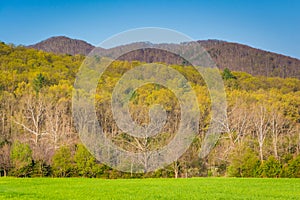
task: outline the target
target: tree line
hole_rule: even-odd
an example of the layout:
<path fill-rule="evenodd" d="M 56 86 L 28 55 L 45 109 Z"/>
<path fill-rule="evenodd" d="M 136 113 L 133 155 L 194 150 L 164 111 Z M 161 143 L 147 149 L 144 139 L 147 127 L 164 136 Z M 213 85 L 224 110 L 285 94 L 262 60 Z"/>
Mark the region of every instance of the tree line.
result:
<path fill-rule="evenodd" d="M 221 137 L 208 157 L 202 159 L 198 157 L 205 134 L 211 119 L 210 96 L 204 81 L 193 67 L 182 65 L 168 65 L 184 75 L 191 85 L 197 96 L 200 114 L 199 123 L 199 131 L 192 144 L 189 148 L 179 159 L 157 171 L 137 174 L 120 172 L 98 162 L 85 147 L 81 142 L 73 123 L 72 114 L 72 91 L 77 72 L 85 57 L 81 55 L 59 55 L 0 43 L 0 172 L 1 176 L 35 177 L 40 176 L 71 177 L 76 176 L 109 178 L 130 177 L 183 177 L 208 176 L 263 177 L 300 177 L 300 80 L 292 78 L 284 78 L 257 76 L 253 76 L 243 72 L 232 72 L 227 69 L 221 71 L 226 89 L 228 123 L 221 123 L 222 131 Z M 155 84 L 148 84 L 139 88 L 133 93 L 129 103 L 131 115 L 135 122 L 142 125 L 149 122 L 148 112 L 151 105 L 160 104 L 165 108 L 167 115 L 167 122 L 163 128 L 162 133 L 154 137 L 135 138 L 123 132 L 118 127 L 113 118 L 110 101 L 113 89 L 125 72 L 142 64 L 137 61 L 114 61 L 103 75 L 98 82 L 97 94 L 95 98 L 98 119 L 107 137 L 120 147 L 129 151 L 142 152 L 160 148 L 172 140 L 177 131 L 180 120 L 180 104 L 174 95 L 168 88 Z M 91 71 L 82 72 L 88 75 Z M 179 80 L 173 80 L 176 85 Z"/>

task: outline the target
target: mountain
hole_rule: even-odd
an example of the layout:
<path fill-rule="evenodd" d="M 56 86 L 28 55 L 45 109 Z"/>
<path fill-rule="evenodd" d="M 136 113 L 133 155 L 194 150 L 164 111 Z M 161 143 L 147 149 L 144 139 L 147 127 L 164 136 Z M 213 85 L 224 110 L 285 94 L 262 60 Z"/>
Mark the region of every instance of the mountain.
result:
<path fill-rule="evenodd" d="M 266 51 L 250 47 L 246 45 L 217 40 L 200 40 L 199 42 L 210 55 L 216 64 L 221 69 L 230 68 L 228 69 L 235 71 L 241 71 L 249 73 L 253 75 L 258 75 L 274 77 L 281 77 L 283 78 L 292 77 L 300 79 L 300 60 L 298 59 Z M 94 46 L 83 41 L 60 36 L 61 37 L 53 37 L 36 44 L 27 47 L 56 53 L 71 54 L 71 55 L 78 54 L 82 54 L 87 55 L 94 47 Z M 160 46 L 169 47 L 176 47 L 176 44 L 153 44 L 151 48 L 142 48 L 122 56 L 118 59 L 131 61 L 136 60 L 146 62 L 164 62 L 170 64 L 189 64 L 184 59 L 169 52 L 158 49 Z M 149 47 L 149 43 L 134 43 L 120 46 L 108 49 L 97 48 L 95 52 L 101 52 L 101 55 L 116 55 L 123 49 L 130 49 L 133 47 L 143 47 L 143 44 L 147 44 Z M 194 45 L 191 42 L 190 45 Z"/>
<path fill-rule="evenodd" d="M 47 52 L 51 52 L 59 54 L 71 54 L 69 55 L 81 54 L 86 55 L 94 49 L 94 46 L 82 40 L 73 39 L 63 36 L 58 36 L 56 37 L 52 37 L 48 39 L 42 41 L 33 45 L 28 46 L 28 48 L 32 48 L 45 51 Z"/>
<path fill-rule="evenodd" d="M 276 76 L 284 78 L 289 77 L 294 77 L 300 79 L 300 60 L 295 58 L 254 48 L 241 44 L 222 41 L 212 40 L 208 40 L 204 41 L 198 41 L 207 51 L 216 63 L 218 67 L 222 69 L 227 68 L 234 71 L 243 71 L 249 73 L 253 75 Z"/>

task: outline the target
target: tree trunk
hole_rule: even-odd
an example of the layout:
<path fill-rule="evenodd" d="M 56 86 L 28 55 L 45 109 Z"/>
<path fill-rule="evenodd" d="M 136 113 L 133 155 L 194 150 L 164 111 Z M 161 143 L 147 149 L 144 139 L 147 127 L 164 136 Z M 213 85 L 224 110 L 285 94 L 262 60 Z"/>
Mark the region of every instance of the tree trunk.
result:
<path fill-rule="evenodd" d="M 277 145 L 277 140 L 275 141 L 274 139 L 273 143 L 274 155 L 274 156 L 277 160 L 278 158 L 278 151 L 277 148 L 278 150 Z"/>
<path fill-rule="evenodd" d="M 261 143 L 260 142 L 259 147 L 260 159 L 262 163 L 263 161 L 263 144 Z"/>
<path fill-rule="evenodd" d="M 174 161 L 174 173 L 176 180 L 178 178 L 178 174 L 179 172 L 178 167 L 178 163 L 177 162 L 179 161 Z"/>

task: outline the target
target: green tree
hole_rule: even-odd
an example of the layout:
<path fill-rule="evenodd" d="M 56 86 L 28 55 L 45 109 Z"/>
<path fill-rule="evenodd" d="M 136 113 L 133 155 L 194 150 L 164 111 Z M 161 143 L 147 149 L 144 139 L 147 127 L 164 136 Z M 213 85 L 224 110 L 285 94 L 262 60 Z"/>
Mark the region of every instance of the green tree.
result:
<path fill-rule="evenodd" d="M 70 176 L 73 169 L 73 161 L 71 151 L 69 147 L 65 146 L 63 146 L 56 151 L 53 157 L 53 162 L 52 166 L 54 175 L 58 177 L 66 177 Z"/>
<path fill-rule="evenodd" d="M 236 79 L 236 78 L 228 68 L 225 68 L 223 71 L 222 76 L 224 80 L 235 79 Z"/>
<path fill-rule="evenodd" d="M 297 156 L 297 157 L 292 160 L 289 161 L 286 173 L 287 177 L 294 178 L 300 178 L 300 155 Z"/>
<path fill-rule="evenodd" d="M 242 147 L 231 154 L 231 164 L 228 166 L 227 171 L 228 176 L 237 177 L 256 177 L 260 175 L 260 171 L 259 169 L 260 165 L 260 161 L 258 157 L 252 150 L 248 148 Z"/>
<path fill-rule="evenodd" d="M 33 86 L 34 90 L 36 93 L 37 95 L 44 86 L 46 81 L 46 80 L 44 76 L 43 77 L 42 73 L 39 73 L 33 81 Z"/>
<path fill-rule="evenodd" d="M 89 177 L 95 177 L 98 171 L 98 166 L 97 166 L 95 158 L 91 154 L 85 147 L 84 145 L 80 144 L 79 144 L 76 152 L 74 156 L 74 160 L 76 164 L 77 169 L 80 176 Z"/>
<path fill-rule="evenodd" d="M 270 156 L 268 159 L 268 160 L 265 161 L 262 166 L 263 172 L 263 174 L 262 175 L 266 177 L 273 178 L 279 177 L 280 174 L 282 169 L 282 165 L 280 163 L 274 156 Z"/>
<path fill-rule="evenodd" d="M 32 151 L 29 146 L 28 144 L 24 144 L 18 141 L 16 141 L 13 145 L 11 151 L 11 157 L 14 168 L 14 170 L 12 173 L 17 176 L 21 176 L 21 177 L 25 176 L 25 177 L 30 175 L 32 166 Z"/>

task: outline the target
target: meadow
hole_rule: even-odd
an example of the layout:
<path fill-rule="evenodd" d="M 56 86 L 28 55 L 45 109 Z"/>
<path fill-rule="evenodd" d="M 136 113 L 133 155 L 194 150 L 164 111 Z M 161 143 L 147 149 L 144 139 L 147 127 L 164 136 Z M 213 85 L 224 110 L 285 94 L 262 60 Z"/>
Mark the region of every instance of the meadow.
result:
<path fill-rule="evenodd" d="M 242 178 L 201 178 L 179 179 L 116 179 L 112 180 L 102 179 L 72 178 L 0 178 L 0 199 L 16 199 L 20 200 L 25 199 L 96 199 L 172 199 L 300 199 L 300 179 L 280 179 Z"/>

